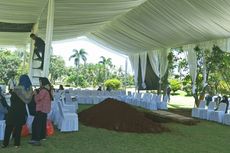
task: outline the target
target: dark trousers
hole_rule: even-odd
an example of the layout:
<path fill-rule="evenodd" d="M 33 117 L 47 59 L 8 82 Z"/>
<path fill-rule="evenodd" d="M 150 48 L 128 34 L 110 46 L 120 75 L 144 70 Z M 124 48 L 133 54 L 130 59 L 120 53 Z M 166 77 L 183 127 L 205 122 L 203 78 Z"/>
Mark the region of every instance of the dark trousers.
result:
<path fill-rule="evenodd" d="M 230 102 L 226 102 L 226 108 L 225 113 L 228 113 L 229 103 Z"/>
<path fill-rule="evenodd" d="M 44 139 L 46 136 L 46 126 L 47 114 L 42 112 L 36 112 L 32 125 L 32 140 L 39 141 L 42 139 Z"/>
<path fill-rule="evenodd" d="M 35 49 L 34 52 L 35 53 L 37 57 L 41 59 L 41 68 L 43 68 L 44 60 L 44 55 L 45 51 L 44 50 L 42 51 L 37 50 L 39 49 Z M 39 54 L 42 53 L 42 55 Z"/>
<path fill-rule="evenodd" d="M 21 125 L 15 125 L 17 126 L 11 125 L 6 125 L 4 139 L 3 144 L 4 146 L 8 146 L 10 137 L 12 133 L 13 132 L 14 134 L 14 144 L 15 146 L 19 146 L 20 144 L 21 135 L 22 127 Z M 13 131 L 14 130 L 14 133 Z"/>

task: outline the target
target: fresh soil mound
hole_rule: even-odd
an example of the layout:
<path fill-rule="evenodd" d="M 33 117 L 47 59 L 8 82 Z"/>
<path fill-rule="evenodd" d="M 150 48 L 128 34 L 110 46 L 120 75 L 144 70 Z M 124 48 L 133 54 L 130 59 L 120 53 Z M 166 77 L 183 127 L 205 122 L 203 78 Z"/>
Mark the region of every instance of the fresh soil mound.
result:
<path fill-rule="evenodd" d="M 145 114 L 142 112 L 140 112 L 131 106 L 125 103 L 118 101 L 117 100 L 108 98 L 102 102 L 94 106 L 79 113 L 79 118 L 82 123 L 87 126 L 90 126 L 98 128 L 104 128 L 110 130 L 120 131 L 125 132 L 146 133 L 158 133 L 168 131 L 170 130 L 159 123 L 155 122 L 151 119 L 147 118 Z"/>

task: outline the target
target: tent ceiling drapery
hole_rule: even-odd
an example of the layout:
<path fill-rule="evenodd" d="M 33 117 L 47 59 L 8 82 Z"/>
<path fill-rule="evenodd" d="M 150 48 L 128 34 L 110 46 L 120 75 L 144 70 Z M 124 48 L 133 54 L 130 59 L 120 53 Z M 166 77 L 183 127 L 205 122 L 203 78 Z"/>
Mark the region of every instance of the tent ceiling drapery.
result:
<path fill-rule="evenodd" d="M 221 39 L 230 37 L 230 1 L 226 0 L 139 0 L 55 0 L 54 31 L 53 36 L 53 40 L 63 40 L 85 35 L 97 42 L 111 48 L 124 54 L 135 53 L 152 50 L 158 48 L 164 48 L 177 47 L 188 44 L 197 43 L 204 41 Z M 43 37 L 45 36 L 47 5 L 48 0 L 0 0 L 0 22 L 7 23 L 27 24 L 39 22 L 39 35 Z M 29 41 L 29 33 L 17 32 L 13 33 L 7 32 L 0 32 L 0 45 L 22 45 Z"/>

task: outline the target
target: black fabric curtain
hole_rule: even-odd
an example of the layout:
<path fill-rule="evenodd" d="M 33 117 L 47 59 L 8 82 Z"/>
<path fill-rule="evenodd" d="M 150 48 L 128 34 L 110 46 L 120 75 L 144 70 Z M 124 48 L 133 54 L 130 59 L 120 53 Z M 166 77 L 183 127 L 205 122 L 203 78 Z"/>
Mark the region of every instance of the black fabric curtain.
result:
<path fill-rule="evenodd" d="M 0 32 L 31 32 L 32 26 L 33 28 L 33 23 L 17 24 L 19 23 L 8 23 L 0 22 Z"/>
<path fill-rule="evenodd" d="M 138 90 L 158 90 L 159 86 L 159 79 L 156 75 L 151 66 L 150 61 L 148 56 L 147 56 L 146 73 L 145 79 L 146 87 L 147 88 L 143 89 L 142 84 L 141 66 L 140 62 L 139 63 L 138 80 Z M 163 84 L 162 85 L 162 91 L 165 87 L 165 84 L 167 84 L 167 79 L 168 71 L 165 76 L 162 79 Z M 140 61 L 140 57 L 139 60 Z"/>

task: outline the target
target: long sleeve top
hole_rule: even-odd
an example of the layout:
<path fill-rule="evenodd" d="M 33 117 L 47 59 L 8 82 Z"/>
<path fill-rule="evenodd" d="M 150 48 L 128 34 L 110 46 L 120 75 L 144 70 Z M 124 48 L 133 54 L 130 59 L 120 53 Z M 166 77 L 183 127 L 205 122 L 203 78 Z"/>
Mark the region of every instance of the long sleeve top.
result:
<path fill-rule="evenodd" d="M 41 89 L 39 93 L 36 95 L 35 96 L 36 109 L 37 113 L 39 111 L 45 113 L 49 113 L 51 109 L 51 98 L 49 93 L 48 90 L 47 90 L 43 88 L 44 89 Z"/>

